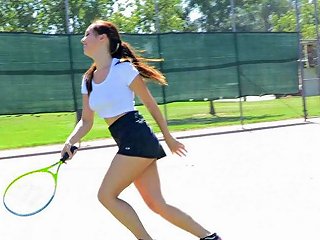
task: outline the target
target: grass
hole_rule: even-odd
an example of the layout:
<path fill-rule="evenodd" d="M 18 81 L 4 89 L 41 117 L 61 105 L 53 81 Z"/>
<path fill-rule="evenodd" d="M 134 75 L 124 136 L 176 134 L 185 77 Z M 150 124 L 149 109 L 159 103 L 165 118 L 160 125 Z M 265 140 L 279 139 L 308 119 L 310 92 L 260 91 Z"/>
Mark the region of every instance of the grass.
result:
<path fill-rule="evenodd" d="M 48 113 L 42 114 L 8 115 L 0 116 L 0 149 L 6 149 L 26 147 L 59 143 L 63 143 L 73 129 L 75 122 L 75 113 Z M 209 112 L 209 102 L 179 102 L 177 103 L 171 103 L 166 105 L 169 127 L 170 131 L 180 131 L 194 129 L 240 124 L 239 102 L 215 102 L 214 107 L 216 114 L 212 116 Z M 301 97 L 290 97 L 273 100 L 252 102 L 247 101 L 242 104 L 243 109 L 244 123 L 252 123 L 274 121 L 297 118 L 303 117 L 302 102 Z M 103 119 L 96 117 L 94 127 L 83 140 L 88 140 L 107 138 L 111 136 Z M 320 116 L 320 97 L 308 97 L 306 101 L 309 116 Z M 152 127 L 156 133 L 160 130 L 144 107 L 140 106 L 136 108 L 141 112 Z M 160 107 L 163 112 L 164 107 L 162 104 Z"/>

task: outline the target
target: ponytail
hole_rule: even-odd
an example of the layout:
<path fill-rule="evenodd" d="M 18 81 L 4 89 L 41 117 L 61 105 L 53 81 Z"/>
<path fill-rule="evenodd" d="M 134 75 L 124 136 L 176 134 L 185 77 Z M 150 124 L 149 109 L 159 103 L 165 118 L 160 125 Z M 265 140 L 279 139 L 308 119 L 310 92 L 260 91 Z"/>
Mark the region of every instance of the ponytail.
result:
<path fill-rule="evenodd" d="M 125 42 L 120 42 L 120 46 L 112 55 L 112 57 L 120 58 L 121 61 L 130 61 L 137 69 L 142 77 L 153 80 L 161 85 L 167 85 L 167 82 L 164 75 L 154 67 L 147 64 L 147 62 L 158 62 L 162 60 L 156 59 L 147 59 L 137 55 L 129 43 Z"/>

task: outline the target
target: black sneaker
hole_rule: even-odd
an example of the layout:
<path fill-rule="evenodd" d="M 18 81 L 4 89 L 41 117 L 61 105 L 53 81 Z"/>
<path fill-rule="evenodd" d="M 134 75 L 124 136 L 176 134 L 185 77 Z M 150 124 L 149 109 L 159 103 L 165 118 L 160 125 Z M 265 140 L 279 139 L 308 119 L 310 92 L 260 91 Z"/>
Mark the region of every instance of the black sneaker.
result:
<path fill-rule="evenodd" d="M 211 235 L 204 238 L 199 239 L 201 240 L 223 240 L 215 233 Z"/>

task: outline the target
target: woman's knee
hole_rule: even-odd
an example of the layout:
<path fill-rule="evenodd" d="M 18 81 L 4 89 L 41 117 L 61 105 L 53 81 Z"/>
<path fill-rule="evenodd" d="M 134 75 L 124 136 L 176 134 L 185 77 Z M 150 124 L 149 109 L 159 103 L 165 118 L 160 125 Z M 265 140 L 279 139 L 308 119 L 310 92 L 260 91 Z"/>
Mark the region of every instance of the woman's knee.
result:
<path fill-rule="evenodd" d="M 99 201 L 102 205 L 108 209 L 112 208 L 112 204 L 116 201 L 118 196 L 117 194 L 113 194 L 109 191 L 108 191 L 103 188 L 101 186 L 98 192 L 97 197 Z"/>
<path fill-rule="evenodd" d="M 163 199 L 149 199 L 145 201 L 148 207 L 154 212 L 160 215 L 161 215 L 165 212 L 166 212 L 168 204 L 167 206 L 167 204 L 165 200 Z"/>

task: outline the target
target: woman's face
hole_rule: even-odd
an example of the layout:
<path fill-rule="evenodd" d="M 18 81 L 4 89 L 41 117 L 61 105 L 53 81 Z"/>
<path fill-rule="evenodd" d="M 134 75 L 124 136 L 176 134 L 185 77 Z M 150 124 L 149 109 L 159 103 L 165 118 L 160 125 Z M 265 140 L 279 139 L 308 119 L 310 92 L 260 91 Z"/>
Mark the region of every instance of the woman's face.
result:
<path fill-rule="evenodd" d="M 102 48 L 104 48 L 108 47 L 109 41 L 108 42 L 108 37 L 104 34 L 100 35 L 96 33 L 93 29 L 93 27 L 88 27 L 88 28 L 85 32 L 85 34 L 83 38 L 82 37 L 81 42 L 83 45 L 83 50 L 85 55 L 89 57 L 92 57 L 101 52 Z"/>

